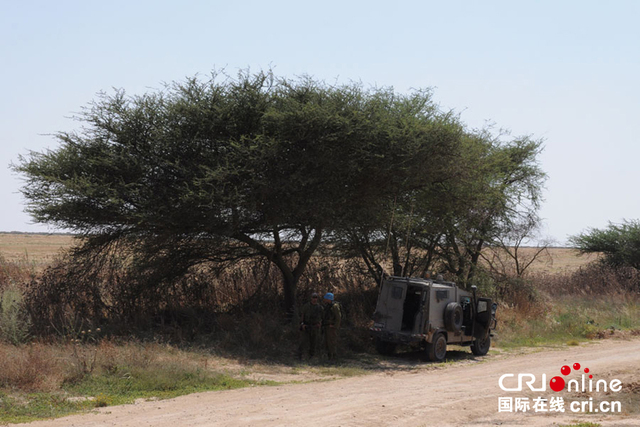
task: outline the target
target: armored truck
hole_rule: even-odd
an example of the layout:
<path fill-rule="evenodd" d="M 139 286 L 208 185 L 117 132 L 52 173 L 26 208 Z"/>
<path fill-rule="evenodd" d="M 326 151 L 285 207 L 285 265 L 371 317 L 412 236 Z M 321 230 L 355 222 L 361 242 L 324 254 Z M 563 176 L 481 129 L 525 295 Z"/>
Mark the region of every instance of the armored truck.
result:
<path fill-rule="evenodd" d="M 491 343 L 492 330 L 497 326 L 495 316 L 497 305 L 488 298 L 477 298 L 475 286 L 470 292 L 458 287 L 455 283 L 442 280 L 388 276 L 383 280 L 379 293 L 376 310 L 373 316 L 374 323 L 369 333 L 374 337 L 377 351 L 385 355 L 393 354 L 398 344 L 416 345 L 423 349 L 425 358 L 432 361 L 442 361 L 446 358 L 447 344 L 465 346 L 470 346 L 474 355 L 482 356 L 488 353 Z"/>

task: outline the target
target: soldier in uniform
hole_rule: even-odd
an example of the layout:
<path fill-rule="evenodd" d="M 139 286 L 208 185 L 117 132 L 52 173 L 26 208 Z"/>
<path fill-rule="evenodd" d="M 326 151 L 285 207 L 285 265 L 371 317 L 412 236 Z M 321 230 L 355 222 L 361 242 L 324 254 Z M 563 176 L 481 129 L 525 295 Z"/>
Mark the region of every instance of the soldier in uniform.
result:
<path fill-rule="evenodd" d="M 322 325 L 324 333 L 324 340 L 329 360 L 331 361 L 335 361 L 337 354 L 338 331 L 341 323 L 341 313 L 340 308 L 337 302 L 334 302 L 334 297 L 333 293 L 327 293 L 324 297 L 324 301 L 325 307 L 322 321 Z"/>
<path fill-rule="evenodd" d="M 320 335 L 323 315 L 323 309 L 321 305 L 318 301 L 319 297 L 317 293 L 314 292 L 311 296 L 311 300 L 302 306 L 300 313 L 301 320 L 300 325 L 300 343 L 298 352 L 298 356 L 301 361 L 304 355 L 307 351 L 310 359 L 313 357 L 318 344 L 318 340 Z"/>

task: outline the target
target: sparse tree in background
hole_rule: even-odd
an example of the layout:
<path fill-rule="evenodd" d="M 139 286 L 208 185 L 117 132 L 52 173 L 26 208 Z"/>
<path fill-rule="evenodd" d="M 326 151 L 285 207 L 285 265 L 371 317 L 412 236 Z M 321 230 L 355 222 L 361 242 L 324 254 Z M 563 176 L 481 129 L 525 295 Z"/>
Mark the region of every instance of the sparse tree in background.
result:
<path fill-rule="evenodd" d="M 493 277 L 498 277 L 505 281 L 511 278 L 522 279 L 532 264 L 537 261 L 543 261 L 549 264 L 553 261 L 548 249 L 552 243 L 552 239 L 540 239 L 533 241 L 536 236 L 540 218 L 532 214 L 521 218 L 520 222 L 512 224 L 512 228 L 508 233 L 497 237 L 482 255 L 491 272 Z M 528 242 L 532 246 L 525 246 Z"/>
<path fill-rule="evenodd" d="M 632 267 L 640 271 L 640 221 L 636 220 L 625 220 L 620 224 L 615 224 L 610 222 L 607 228 L 603 229 L 592 229 L 569 238 L 569 242 L 574 246 L 582 253 L 600 253 L 604 255 L 603 261 L 613 267 Z"/>
<path fill-rule="evenodd" d="M 242 71 L 236 79 L 215 74 L 208 82 L 193 78 L 141 96 L 126 96 L 123 91 L 102 95 L 77 117 L 84 126 L 77 132 L 57 134 L 59 148 L 23 157 L 15 168 L 27 178 L 22 191 L 34 220 L 74 231 L 85 238 L 81 252 L 100 255 L 108 248 L 125 248 L 133 267 L 145 277 L 149 290 L 172 281 L 202 263 L 224 265 L 248 258 L 265 257 L 282 272 L 285 310 L 293 311 L 297 284 L 309 260 L 326 236 L 376 222 L 394 198 L 422 191 L 446 175 L 458 156 L 461 128 L 456 119 L 438 110 L 425 90 L 402 96 L 389 89 L 365 89 L 359 83 L 333 86 L 308 78 L 290 80 L 278 78 L 267 72 L 253 75 Z"/>

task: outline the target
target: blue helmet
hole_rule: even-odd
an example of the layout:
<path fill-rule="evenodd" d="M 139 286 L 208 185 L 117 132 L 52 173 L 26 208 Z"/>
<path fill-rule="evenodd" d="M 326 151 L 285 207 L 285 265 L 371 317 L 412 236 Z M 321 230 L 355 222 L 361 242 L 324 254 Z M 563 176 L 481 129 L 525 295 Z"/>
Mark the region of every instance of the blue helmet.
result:
<path fill-rule="evenodd" d="M 334 300 L 334 296 L 333 293 L 329 293 L 331 292 L 324 294 L 324 299 L 332 301 Z"/>

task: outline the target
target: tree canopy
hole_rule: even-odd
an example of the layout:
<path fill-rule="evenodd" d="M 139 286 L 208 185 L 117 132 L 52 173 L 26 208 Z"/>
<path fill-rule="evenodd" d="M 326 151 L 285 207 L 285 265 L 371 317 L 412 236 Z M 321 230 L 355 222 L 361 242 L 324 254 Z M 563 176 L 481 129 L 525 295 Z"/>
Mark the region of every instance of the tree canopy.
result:
<path fill-rule="evenodd" d="M 78 115 L 81 130 L 56 134 L 59 148 L 22 157 L 15 168 L 27 178 L 22 191 L 34 220 L 74 231 L 86 237 L 83 250 L 97 251 L 116 242 L 133 246 L 137 268 L 177 277 L 194 266 L 207 262 L 224 263 L 252 257 L 265 257 L 282 271 L 285 309 L 293 309 L 296 285 L 307 263 L 324 238 L 361 227 L 380 229 L 380 220 L 386 220 L 390 207 L 399 200 L 420 202 L 431 191 L 447 199 L 447 182 L 461 173 L 469 182 L 477 180 L 466 173 L 484 163 L 463 145 L 470 136 L 454 115 L 439 110 L 426 90 L 403 95 L 388 88 L 365 88 L 360 84 L 329 85 L 311 78 L 284 79 L 267 72 L 252 74 L 243 71 L 235 78 L 214 73 L 209 80 L 193 78 L 142 95 L 128 96 L 121 90 L 101 94 Z M 480 182 L 492 188 L 517 179 L 519 171 L 508 168 L 521 155 L 516 145 L 491 158 L 504 167 Z M 504 192 L 473 212 L 480 216 L 507 203 Z M 509 200 L 519 197 L 516 189 Z M 455 208 L 455 201 L 446 204 Z"/>
<path fill-rule="evenodd" d="M 587 231 L 569 238 L 569 242 L 583 253 L 602 253 L 604 256 L 603 261 L 608 264 L 614 267 L 626 266 L 635 268 L 640 270 L 640 221 L 636 220 L 626 220 L 619 224 L 609 223 L 608 227 L 604 229 L 600 229 L 592 228 Z"/>
<path fill-rule="evenodd" d="M 397 197 L 380 213 L 382 217 L 370 224 L 360 224 L 346 232 L 340 246 L 348 254 L 359 254 L 365 262 L 367 269 L 377 281 L 383 273 L 382 261 L 391 254 L 393 274 L 403 276 L 424 275 L 434 270 L 454 276 L 461 285 L 468 285 L 473 279 L 485 245 L 501 245 L 517 230 L 534 231 L 540 221 L 537 214 L 541 199 L 542 185 L 546 176 L 537 164 L 542 142 L 526 136 L 504 140 L 507 135 L 495 136 L 486 131 L 465 131 L 460 134 L 455 162 L 447 164 L 447 169 L 439 174 L 439 178 L 420 188 Z"/>

